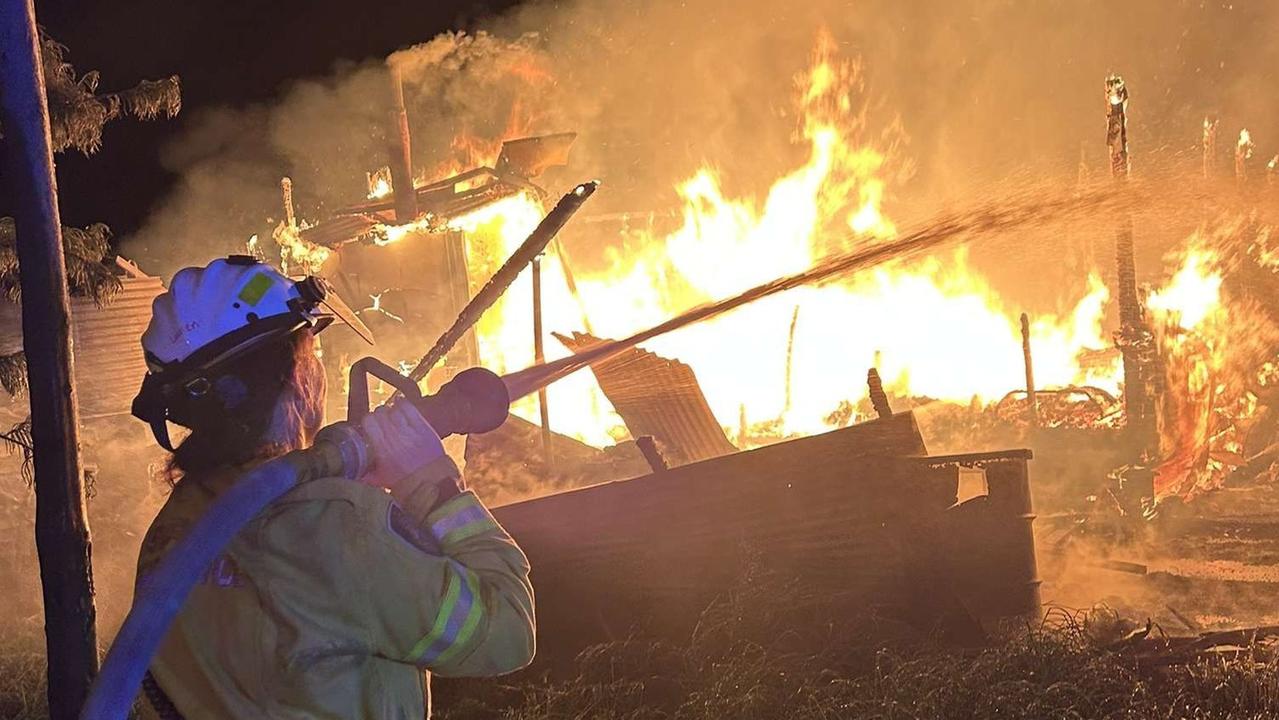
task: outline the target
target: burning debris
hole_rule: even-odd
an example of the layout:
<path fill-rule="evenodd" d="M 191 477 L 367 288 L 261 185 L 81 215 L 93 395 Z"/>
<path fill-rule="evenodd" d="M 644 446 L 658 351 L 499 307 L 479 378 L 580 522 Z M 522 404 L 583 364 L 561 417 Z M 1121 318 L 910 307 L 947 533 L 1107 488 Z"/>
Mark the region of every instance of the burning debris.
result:
<path fill-rule="evenodd" d="M 630 349 L 608 360 L 592 365 L 592 370 L 604 394 L 623 420 L 633 438 L 650 437 L 657 442 L 662 456 L 684 464 L 726 455 L 738 451 L 725 436 L 712 413 L 693 371 L 687 364 L 638 349 Z M 574 352 L 589 349 L 602 341 L 584 333 L 576 333 L 572 336 L 555 335 L 557 339 Z"/>

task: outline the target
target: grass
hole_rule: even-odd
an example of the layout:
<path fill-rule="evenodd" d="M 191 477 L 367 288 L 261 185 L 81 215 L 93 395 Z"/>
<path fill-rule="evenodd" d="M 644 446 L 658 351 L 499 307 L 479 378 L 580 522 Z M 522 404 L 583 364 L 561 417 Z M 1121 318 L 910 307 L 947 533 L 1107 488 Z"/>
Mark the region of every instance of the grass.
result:
<path fill-rule="evenodd" d="M 988 647 L 966 650 L 943 645 L 929 636 L 872 616 L 837 621 L 794 591 L 764 584 L 742 592 L 710 611 L 694 634 L 679 644 L 634 640 L 595 647 L 580 655 L 574 677 L 549 681 L 543 674 L 515 676 L 510 680 L 437 683 L 437 714 L 446 720 L 475 720 L 498 717 L 510 720 L 709 720 L 718 718 L 820 720 L 851 718 L 882 720 L 1043 720 L 1047 719 L 1168 720 L 1185 718 L 1235 720 L 1279 717 L 1279 666 L 1263 646 L 1157 668 L 1141 665 L 1133 654 L 1109 650 L 1130 626 L 1105 608 L 1087 612 L 1050 611 L 1040 623 L 1008 629 Z M 785 623 L 779 609 L 803 607 L 801 623 Z"/>
<path fill-rule="evenodd" d="M 4 720 L 42 720 L 48 717 L 46 697 L 46 666 L 43 648 L 28 634 L 6 629 L 0 638 L 0 717 Z"/>
<path fill-rule="evenodd" d="M 536 671 L 497 680 L 436 681 L 436 716 L 445 720 L 723 720 L 830 720 L 850 718 L 877 720 L 1040 720 L 1053 719 L 1158 720 L 1256 720 L 1279 717 L 1279 663 L 1265 644 L 1170 664 L 1150 664 L 1151 655 L 1113 650 L 1132 625 L 1104 607 L 1083 613 L 1051 609 L 1039 623 L 1002 628 L 990 646 L 969 650 L 946 645 L 927 634 L 870 613 L 855 618 L 837 615 L 819 599 L 805 597 L 796 587 L 755 579 L 707 611 L 695 632 L 678 642 L 635 639 L 594 647 L 580 654 L 571 677 L 551 679 Z M 43 654 L 29 631 L 24 645 L 8 633 L 0 648 L 0 718 L 19 720 L 45 718 Z"/>

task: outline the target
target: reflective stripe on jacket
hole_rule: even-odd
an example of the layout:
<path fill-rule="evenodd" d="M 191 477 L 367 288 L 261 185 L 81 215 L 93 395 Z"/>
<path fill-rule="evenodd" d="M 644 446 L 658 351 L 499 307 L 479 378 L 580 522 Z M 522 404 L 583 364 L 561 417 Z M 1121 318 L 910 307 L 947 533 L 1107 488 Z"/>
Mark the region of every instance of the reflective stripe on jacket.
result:
<path fill-rule="evenodd" d="M 185 718 L 420 718 L 430 710 L 426 670 L 446 676 L 489 676 L 517 670 L 530 662 L 534 651 L 534 612 L 527 559 L 472 492 L 463 492 L 434 508 L 434 490 L 426 501 L 418 491 L 403 507 L 383 490 L 337 478 L 309 482 L 279 499 L 240 532 L 189 596 L 150 667 L 157 681 Z M 155 564 L 233 477 L 211 482 L 181 481 L 147 533 L 139 563 L 139 577 Z M 447 458 L 428 466 L 424 489 L 457 468 Z"/>

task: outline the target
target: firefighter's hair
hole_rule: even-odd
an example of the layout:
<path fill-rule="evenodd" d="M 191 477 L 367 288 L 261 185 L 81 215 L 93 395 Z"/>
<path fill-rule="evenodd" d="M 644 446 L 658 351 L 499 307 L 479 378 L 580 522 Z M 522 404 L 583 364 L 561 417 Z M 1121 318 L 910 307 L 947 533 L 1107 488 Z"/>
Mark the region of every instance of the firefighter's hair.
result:
<path fill-rule="evenodd" d="M 272 458 L 309 445 L 322 423 L 325 398 L 325 373 L 318 357 L 315 336 L 308 330 L 302 330 L 279 340 L 270 342 L 228 363 L 210 378 L 214 391 L 178 410 L 192 431 L 178 446 L 166 464 L 164 475 L 169 484 L 175 484 L 187 476 L 196 476 Z"/>

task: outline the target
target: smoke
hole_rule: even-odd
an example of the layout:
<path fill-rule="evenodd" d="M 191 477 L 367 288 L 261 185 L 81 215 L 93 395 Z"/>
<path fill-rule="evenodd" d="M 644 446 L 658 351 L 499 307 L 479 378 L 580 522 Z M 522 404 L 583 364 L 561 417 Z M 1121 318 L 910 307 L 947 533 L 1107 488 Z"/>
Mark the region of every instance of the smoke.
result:
<path fill-rule="evenodd" d="M 863 61 L 874 133 L 900 117 L 911 140 L 908 156 L 919 172 L 890 188 L 890 217 L 929 211 L 942 199 L 975 192 L 1015 172 L 1075 176 L 1081 160 L 1093 174 L 1105 171 L 1102 78 L 1111 71 L 1123 74 L 1132 93 L 1130 125 L 1135 170 L 1170 159 L 1196 159 L 1200 124 L 1207 113 L 1220 117 L 1223 167 L 1238 130 L 1247 125 L 1259 141 L 1258 158 L 1270 158 L 1279 144 L 1279 97 L 1268 84 L 1279 50 L 1266 34 L 1279 20 L 1279 6 L 1265 2 L 1210 3 L 1166 0 L 1011 3 L 1004 0 L 873 0 L 792 4 L 707 0 L 691 3 L 649 1 L 624 3 L 534 2 L 489 22 L 481 35 L 444 35 L 395 54 L 404 74 L 418 170 L 488 162 L 503 136 L 579 131 L 571 166 L 544 179 L 554 190 L 589 176 L 604 179 L 606 190 L 595 203 L 601 211 L 662 209 L 676 204 L 672 187 L 706 164 L 719 170 L 727 194 L 756 195 L 807 151 L 796 140 L 795 75 L 806 67 L 818 32 L 828 31 L 843 55 Z M 124 252 L 160 274 L 241 246 L 250 234 L 264 235 L 281 214 L 277 180 L 291 175 L 301 216 L 314 219 L 364 196 L 364 173 L 385 163 L 387 75 L 382 59 L 336 66 L 328 76 L 296 81 L 274 104 L 201 111 L 163 159 L 181 178 L 142 229 L 124 243 Z"/>

